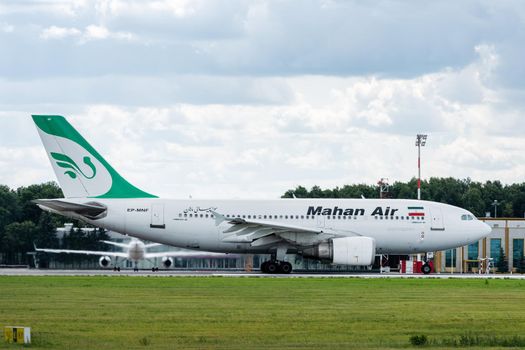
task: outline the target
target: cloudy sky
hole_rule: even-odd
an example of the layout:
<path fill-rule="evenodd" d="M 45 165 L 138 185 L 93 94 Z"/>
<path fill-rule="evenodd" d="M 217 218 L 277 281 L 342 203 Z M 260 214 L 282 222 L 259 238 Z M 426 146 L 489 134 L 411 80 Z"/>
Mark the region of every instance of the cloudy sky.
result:
<path fill-rule="evenodd" d="M 417 149 L 414 144 L 416 133 L 428 133 L 429 141 L 423 152 L 423 177 L 469 177 L 476 181 L 499 180 L 505 183 L 525 182 L 525 1 L 261 1 L 136 0 L 60 1 L 0 0 L 0 183 L 15 187 L 56 179 L 29 116 L 33 113 L 66 115 L 87 139 L 131 182 L 144 190 L 170 198 L 275 198 L 297 185 L 331 187 L 354 183 L 374 184 L 382 177 L 404 182 L 417 175 Z"/>

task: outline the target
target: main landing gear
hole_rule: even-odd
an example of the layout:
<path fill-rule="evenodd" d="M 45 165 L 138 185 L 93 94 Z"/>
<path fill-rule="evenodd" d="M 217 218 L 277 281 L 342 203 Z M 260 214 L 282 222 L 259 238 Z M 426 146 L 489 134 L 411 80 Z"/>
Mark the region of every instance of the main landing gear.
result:
<path fill-rule="evenodd" d="M 428 263 L 424 263 L 426 264 L 422 265 L 421 271 L 426 275 L 426 274 L 430 274 L 432 269 L 430 265 Z"/>
<path fill-rule="evenodd" d="M 260 268 L 262 273 L 279 274 L 279 273 L 286 274 L 290 274 L 292 271 L 292 265 L 288 262 L 284 261 L 270 260 L 262 263 Z"/>

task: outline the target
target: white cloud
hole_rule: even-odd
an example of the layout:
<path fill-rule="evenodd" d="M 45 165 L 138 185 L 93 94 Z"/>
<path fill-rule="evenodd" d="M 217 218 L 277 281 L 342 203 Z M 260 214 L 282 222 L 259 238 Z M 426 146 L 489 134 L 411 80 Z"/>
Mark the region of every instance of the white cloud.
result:
<path fill-rule="evenodd" d="M 40 37 L 45 40 L 58 39 L 62 39 L 68 37 L 77 37 L 81 35 L 81 31 L 75 28 L 69 28 L 54 26 L 52 26 L 45 29 L 41 32 Z"/>
<path fill-rule="evenodd" d="M 152 192 L 173 197 L 258 197 L 275 198 L 294 185 L 334 186 L 358 182 L 375 183 L 379 177 L 405 181 L 416 175 L 414 137 L 419 131 L 430 134 L 424 152 L 423 176 L 470 177 L 475 180 L 497 179 L 507 182 L 522 182 L 525 171 L 524 144 L 525 122 L 523 51 L 525 7 L 520 2 L 494 3 L 435 2 L 427 6 L 393 0 L 375 3 L 352 1 L 311 1 L 303 3 L 262 1 L 150 1 L 99 0 L 95 1 L 8 2 L 0 4 L 0 32 L 4 54 L 0 56 L 0 148 L 19 157 L 0 157 L 1 169 L 22 169 L 32 175 L 0 172 L 0 182 L 14 186 L 52 179 L 48 162 L 30 154 L 28 147 L 39 147 L 37 135 L 25 131 L 32 127 L 26 111 L 69 115 L 74 124 L 130 181 Z M 20 163 L 23 156 L 32 160 L 30 165 Z M 36 46 L 40 60 L 33 59 Z"/>
<path fill-rule="evenodd" d="M 90 25 L 86 27 L 84 35 L 84 39 L 88 40 L 97 39 L 105 39 L 109 37 L 110 33 L 108 29 L 102 26 L 92 25 Z"/>
<path fill-rule="evenodd" d="M 12 33 L 14 30 L 14 26 L 6 22 L 0 22 L 0 31 L 1 31 L 5 33 Z"/>
<path fill-rule="evenodd" d="M 46 28 L 41 32 L 40 37 L 45 40 L 62 39 L 69 37 L 77 38 L 77 43 L 83 43 L 94 40 L 102 40 L 110 38 L 120 40 L 130 41 L 135 39 L 135 37 L 132 33 L 124 32 L 111 32 L 106 27 L 98 25 L 89 25 L 82 31 L 76 28 L 69 28 L 53 26 Z"/>

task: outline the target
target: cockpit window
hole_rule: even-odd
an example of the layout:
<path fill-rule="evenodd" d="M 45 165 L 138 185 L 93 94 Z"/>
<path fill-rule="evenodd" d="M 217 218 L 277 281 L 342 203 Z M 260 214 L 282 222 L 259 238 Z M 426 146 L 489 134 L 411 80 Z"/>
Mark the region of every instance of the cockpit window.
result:
<path fill-rule="evenodd" d="M 461 220 L 465 221 L 469 221 L 474 220 L 474 217 L 472 215 L 468 214 L 464 214 L 461 216 Z"/>

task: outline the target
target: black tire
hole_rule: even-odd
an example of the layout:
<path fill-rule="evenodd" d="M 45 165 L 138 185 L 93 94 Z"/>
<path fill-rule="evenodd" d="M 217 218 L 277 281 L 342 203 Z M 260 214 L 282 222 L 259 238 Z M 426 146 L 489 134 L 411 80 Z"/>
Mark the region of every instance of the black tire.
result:
<path fill-rule="evenodd" d="M 274 274 L 279 273 L 279 269 L 280 270 L 279 266 L 276 262 L 272 261 L 269 261 L 267 267 L 267 273 Z"/>
<path fill-rule="evenodd" d="M 260 265 L 260 269 L 262 273 L 268 273 L 268 268 L 267 270 L 268 264 L 270 262 L 266 261 L 264 262 Z"/>
<path fill-rule="evenodd" d="M 426 264 L 424 264 L 421 269 L 422 272 L 426 275 L 431 273 L 431 269 L 430 265 Z"/>
<path fill-rule="evenodd" d="M 156 270 L 154 266 L 151 270 L 153 272 L 157 271 Z"/>
<path fill-rule="evenodd" d="M 282 262 L 280 267 L 280 271 L 284 274 L 290 274 L 292 271 L 292 267 L 291 263 L 287 262 Z"/>
<path fill-rule="evenodd" d="M 117 267 L 117 271 L 120 272 L 120 267 Z"/>

